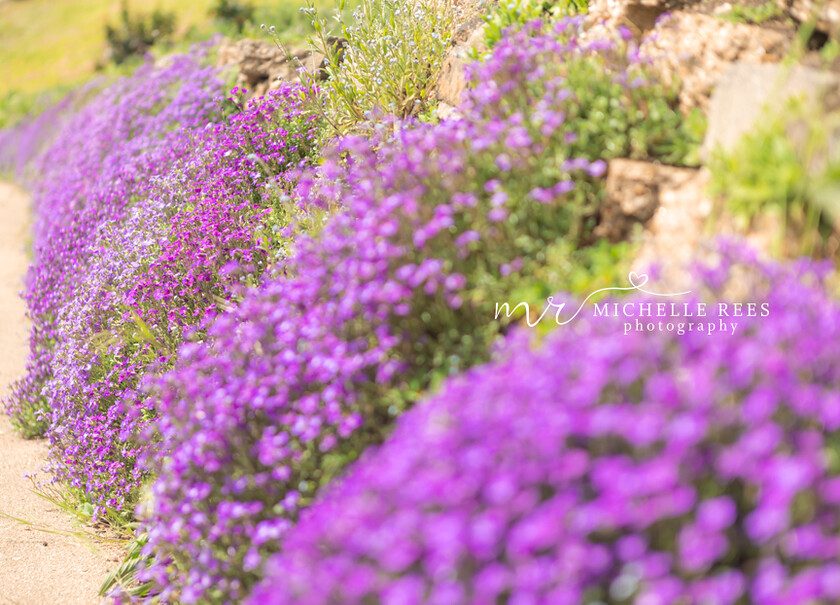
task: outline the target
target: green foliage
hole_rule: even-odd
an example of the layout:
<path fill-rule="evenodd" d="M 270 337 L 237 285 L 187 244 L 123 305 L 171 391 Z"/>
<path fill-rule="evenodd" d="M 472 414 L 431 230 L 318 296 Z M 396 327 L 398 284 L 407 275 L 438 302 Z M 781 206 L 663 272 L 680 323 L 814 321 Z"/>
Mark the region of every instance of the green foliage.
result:
<path fill-rule="evenodd" d="M 577 101 L 570 109 L 567 119 L 579 125 L 578 134 L 580 138 L 577 144 L 586 156 L 606 158 L 626 157 L 640 159 L 656 158 L 667 164 L 678 165 L 694 165 L 698 163 L 698 152 L 705 130 L 705 121 L 699 109 L 684 117 L 675 105 L 676 90 L 665 87 L 656 81 L 648 69 L 629 70 L 620 77 L 605 77 L 603 60 L 593 58 L 568 61 L 565 70 L 566 85 L 575 92 Z"/>
<path fill-rule="evenodd" d="M 105 23 L 119 19 L 117 0 L 85 0 L 83 6 L 78 2 L 57 2 L 53 0 L 27 0 L 23 2 L 0 2 L 0 97 L 12 89 L 34 94 L 57 86 L 70 87 L 87 81 L 93 74 L 96 58 L 101 56 L 105 45 Z M 240 37 L 233 23 L 216 19 L 208 19 L 207 9 L 216 0 L 157 0 L 142 2 L 138 0 L 130 6 L 137 9 L 157 7 L 166 12 L 174 12 L 177 16 L 178 34 L 172 45 L 177 50 L 186 50 L 192 43 L 204 41 L 219 33 L 232 37 Z M 253 21 L 245 24 L 241 37 L 260 37 L 259 23 L 274 24 L 285 43 L 301 44 L 308 32 L 309 19 L 299 11 L 300 2 L 292 0 L 246 0 L 255 6 Z M 104 66 L 108 72 L 114 71 L 114 64 Z M 316 5 L 323 5 L 327 0 L 316 0 Z M 152 46 L 152 53 L 156 52 L 158 47 Z M 115 75 L 126 74 L 124 70 Z"/>
<path fill-rule="evenodd" d="M 806 171 L 793 144 L 787 136 L 784 120 L 778 119 L 743 137 L 732 153 L 717 153 L 711 165 L 713 177 L 710 189 L 715 196 L 726 196 L 727 208 L 737 215 L 749 217 L 772 208 L 785 208 L 791 204 L 804 199 L 806 179 Z"/>
<path fill-rule="evenodd" d="M 20 412 L 14 416 L 9 416 L 10 422 L 14 429 L 20 433 L 23 438 L 28 439 L 33 439 L 43 437 L 47 424 L 43 416 L 43 410 L 48 410 L 48 405 L 46 398 L 40 397 L 32 405 L 21 408 Z"/>
<path fill-rule="evenodd" d="M 721 15 L 721 18 L 733 22 L 737 22 L 751 24 L 760 24 L 770 20 L 783 17 L 783 13 L 781 9 L 774 0 L 769 0 L 763 4 L 749 5 L 733 3 L 731 10 Z"/>
<path fill-rule="evenodd" d="M 344 0 L 339 0 L 332 14 L 333 27 L 309 1 L 303 12 L 310 17 L 314 34 L 307 39 L 312 49 L 324 55 L 325 61 L 321 69 L 302 72 L 302 81 L 317 103 L 316 109 L 335 134 L 345 134 L 371 117 L 371 112 L 378 111 L 404 118 L 419 115 L 427 110 L 431 101 L 431 93 L 439 73 L 443 56 L 450 43 L 452 26 L 451 6 L 448 1 L 428 0 L 362 0 L 349 18 L 346 14 Z M 275 40 L 282 45 L 276 33 Z"/>
<path fill-rule="evenodd" d="M 840 42 L 834 39 L 830 39 L 826 43 L 819 51 L 820 59 L 821 63 L 826 67 L 830 67 L 840 56 Z"/>
<path fill-rule="evenodd" d="M 588 9 L 588 0 L 508 0 L 494 5 L 488 14 L 484 16 L 485 23 L 484 32 L 484 41 L 488 49 L 492 49 L 502 38 L 505 29 L 514 25 L 520 25 L 536 19 L 552 20 L 565 16 L 586 13 Z"/>
<path fill-rule="evenodd" d="M 155 9 L 151 14 L 130 13 L 126 0 L 121 4 L 120 21 L 117 25 L 106 24 L 105 29 L 106 42 L 110 61 L 118 65 L 123 63 L 131 57 L 144 55 L 153 45 L 162 42 L 170 41 L 175 31 L 176 18 L 175 13 Z"/>
<path fill-rule="evenodd" d="M 710 193 L 724 202 L 726 208 L 736 216 L 748 221 L 761 214 L 774 213 L 782 218 L 784 228 L 779 237 L 796 237 L 800 243 L 799 249 L 790 251 L 797 254 L 824 250 L 827 239 L 840 223 L 840 159 L 831 141 L 840 130 L 840 115 L 836 112 L 824 115 L 799 104 L 783 115 L 766 120 L 762 126 L 742 138 L 731 152 L 716 152 L 710 164 L 712 172 Z"/>
<path fill-rule="evenodd" d="M 306 44 L 306 39 L 311 33 L 311 17 L 302 12 L 299 4 L 287 1 L 249 0 L 253 7 L 253 12 L 240 28 L 235 20 L 214 19 L 212 28 L 192 26 L 175 46 L 180 49 L 185 50 L 193 43 L 205 41 L 218 33 L 234 39 L 245 38 L 261 39 L 264 35 L 269 23 L 273 27 L 272 32 L 283 44 L 297 47 Z M 325 4 L 325 0 L 315 0 L 314 4 L 319 7 Z M 332 7 L 332 1 L 328 4 Z"/>
<path fill-rule="evenodd" d="M 134 536 L 128 545 L 123 562 L 108 575 L 100 588 L 99 597 L 107 597 L 117 586 L 124 595 L 135 598 L 148 597 L 152 584 L 148 582 L 137 582 L 138 567 L 145 559 L 142 555 L 142 550 L 148 540 L 146 532 Z M 126 526 L 136 530 L 138 523 L 132 523 Z"/>
<path fill-rule="evenodd" d="M 24 93 L 17 91 L 10 91 L 5 94 L 0 96 L 0 129 L 13 126 L 20 122 L 27 115 L 34 112 L 38 103 L 39 94 Z"/>
<path fill-rule="evenodd" d="M 269 6 L 258 7 L 255 14 L 254 23 L 263 24 L 270 24 L 279 38 L 286 44 L 292 43 L 296 44 L 303 43 L 311 31 L 311 17 L 302 11 L 298 3 L 284 2 L 277 2 Z M 253 30 L 253 38 L 263 34 L 257 29 Z M 323 5 L 324 0 L 320 0 L 314 3 L 316 7 Z"/>
<path fill-rule="evenodd" d="M 242 34 L 247 23 L 253 22 L 255 14 L 255 7 L 253 3 L 248 1 L 232 0 L 216 0 L 210 11 L 211 16 L 224 22 L 230 23 L 235 27 L 238 34 Z"/>

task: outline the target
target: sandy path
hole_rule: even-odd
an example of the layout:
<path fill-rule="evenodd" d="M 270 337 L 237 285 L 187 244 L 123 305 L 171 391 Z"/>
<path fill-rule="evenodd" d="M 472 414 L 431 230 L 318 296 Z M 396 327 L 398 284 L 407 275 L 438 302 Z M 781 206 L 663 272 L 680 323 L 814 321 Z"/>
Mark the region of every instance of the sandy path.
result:
<path fill-rule="evenodd" d="M 107 572 L 117 565 L 118 549 L 111 545 L 86 545 L 71 537 L 41 532 L 0 517 L 0 605 L 92 605 L 100 602 L 97 596 L 99 587 Z M 18 188 L 0 182 L 0 395 L 6 395 L 9 383 L 23 371 L 27 350 L 28 326 L 25 319 L 25 305 L 18 296 L 27 264 L 25 249 L 28 233 L 28 199 Z M 22 476 L 27 473 L 34 473 L 43 465 L 46 453 L 46 444 L 43 440 L 33 441 L 23 440 L 11 427 L 5 415 L 0 414 L 0 511 L 54 530 L 66 532 L 76 531 L 80 528 L 63 512 L 30 491 L 31 482 Z"/>

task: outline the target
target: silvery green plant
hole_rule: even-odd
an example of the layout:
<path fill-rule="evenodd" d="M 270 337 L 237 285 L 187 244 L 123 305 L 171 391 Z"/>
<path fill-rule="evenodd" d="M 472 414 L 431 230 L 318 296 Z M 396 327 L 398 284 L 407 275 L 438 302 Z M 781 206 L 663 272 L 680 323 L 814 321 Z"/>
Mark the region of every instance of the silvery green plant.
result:
<path fill-rule="evenodd" d="M 453 23 L 450 0 L 362 0 L 348 18 L 344 0 L 339 0 L 330 19 L 324 17 L 310 1 L 301 11 L 310 16 L 313 33 L 307 40 L 313 50 L 324 55 L 325 59 L 319 70 L 300 69 L 301 79 L 313 99 L 318 101 L 317 110 L 336 134 L 345 134 L 370 118 L 377 111 L 403 118 L 418 116 L 428 108 L 445 52 L 450 45 Z"/>

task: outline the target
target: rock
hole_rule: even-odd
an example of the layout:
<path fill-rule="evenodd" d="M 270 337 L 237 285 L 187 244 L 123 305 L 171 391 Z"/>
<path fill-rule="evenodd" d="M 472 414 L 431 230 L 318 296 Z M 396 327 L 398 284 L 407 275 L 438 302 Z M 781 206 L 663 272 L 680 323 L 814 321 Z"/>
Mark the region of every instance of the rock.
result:
<path fill-rule="evenodd" d="M 653 28 L 658 18 L 666 12 L 678 10 L 691 3 L 687 0 L 590 0 L 586 20 L 588 29 L 593 37 L 605 37 L 622 25 L 628 27 L 638 39 Z"/>
<path fill-rule="evenodd" d="M 657 289 L 679 291 L 692 289 L 690 267 L 693 262 L 703 257 L 704 226 L 713 209 L 712 202 L 706 197 L 705 192 L 709 177 L 708 169 L 699 170 L 657 166 L 647 171 L 634 170 L 646 179 L 641 185 L 654 189 L 656 206 L 652 215 L 640 237 L 638 253 L 631 266 L 634 270 L 644 272 L 655 269 Z"/>
<path fill-rule="evenodd" d="M 834 104 L 840 92 L 840 77 L 835 73 L 820 71 L 800 66 L 784 67 L 780 65 L 734 63 L 724 71 L 712 96 L 709 109 L 707 130 L 700 157 L 707 160 L 717 147 L 730 152 L 742 136 L 753 130 L 762 119 L 764 110 L 774 115 L 779 115 L 785 110 L 788 102 L 794 97 L 804 97 L 813 103 L 829 100 Z"/>
<path fill-rule="evenodd" d="M 661 5 L 649 5 L 641 3 L 630 3 L 624 6 L 623 17 L 624 24 L 629 26 L 631 30 L 639 36 L 654 28 L 658 18 L 666 11 Z"/>
<path fill-rule="evenodd" d="M 448 3 L 451 8 L 453 20 L 455 27 L 465 24 L 474 19 L 480 18 L 488 12 L 492 5 L 498 4 L 498 0 L 444 0 L 445 5 Z"/>
<path fill-rule="evenodd" d="M 237 86 L 246 88 L 251 96 L 259 96 L 278 86 L 281 81 L 299 81 L 297 70 L 300 63 L 308 69 L 317 69 L 322 66 L 323 57 L 308 50 L 289 49 L 289 56 L 274 44 L 258 40 L 244 39 L 237 41 L 224 40 L 218 47 L 217 66 L 234 66 L 238 69 Z"/>
<path fill-rule="evenodd" d="M 650 273 L 655 282 L 654 291 L 683 291 L 692 289 L 692 266 L 698 262 L 708 262 L 714 258 L 719 248 L 715 241 L 721 236 L 743 240 L 764 255 L 778 248 L 784 225 L 778 216 L 770 213 L 754 217 L 751 221 L 736 218 L 712 201 L 706 193 L 711 174 L 708 169 L 680 168 L 633 160 L 617 159 L 610 162 L 606 186 L 607 193 L 595 235 L 617 241 L 633 236 L 639 248 L 629 267 L 638 273 Z"/>
<path fill-rule="evenodd" d="M 453 119 L 458 119 L 461 115 L 457 108 L 443 101 L 439 101 L 435 110 L 437 115 L 440 120 Z"/>
<path fill-rule="evenodd" d="M 465 68 L 467 61 L 453 53 L 446 56 L 443 62 L 436 87 L 436 93 L 437 99 L 441 102 L 454 107 L 460 105 L 463 93 L 466 88 L 465 72 Z"/>
<path fill-rule="evenodd" d="M 637 255 L 630 265 L 634 271 L 655 274 L 656 289 L 690 290 L 690 265 L 701 256 L 704 239 L 704 227 L 714 205 L 705 193 L 710 174 L 707 169 L 678 168 L 644 161 L 615 159 L 609 163 L 606 185 L 606 197 L 600 212 L 600 219 L 593 235 L 619 242 L 634 234 L 639 245 Z M 640 224 L 644 229 L 635 231 Z"/>
<path fill-rule="evenodd" d="M 472 44 L 477 44 L 480 40 L 476 37 L 476 33 L 483 29 L 484 23 L 484 19 L 480 17 L 471 17 L 455 28 L 455 32 L 452 39 L 455 45 L 467 45 L 468 50 Z"/>
<path fill-rule="evenodd" d="M 671 195 L 671 191 L 695 177 L 698 170 L 672 167 L 643 161 L 623 159 L 614 159 L 609 162 L 606 184 L 606 198 L 600 209 L 600 221 L 593 234 L 597 237 L 607 238 L 614 242 L 626 239 L 637 224 L 645 225 L 653 218 L 660 206 L 662 197 Z"/>
<path fill-rule="evenodd" d="M 729 64 L 735 61 L 753 63 L 774 63 L 780 61 L 789 50 L 791 39 L 790 34 L 784 31 L 725 21 L 709 15 L 685 12 L 660 19 L 641 45 L 641 53 L 650 58 L 659 77 L 667 85 L 680 84 L 679 101 L 681 109 L 687 111 L 694 107 L 707 108 L 710 95 L 720 76 Z"/>
<path fill-rule="evenodd" d="M 476 18 L 468 21 L 458 28 L 453 38 L 453 45 L 444 58 L 435 89 L 436 99 L 450 106 L 455 107 L 459 106 L 462 100 L 463 93 L 466 89 L 465 67 L 471 60 L 468 55 L 474 47 L 479 53 L 486 50 L 483 39 L 483 20 Z"/>
<path fill-rule="evenodd" d="M 817 30 L 836 38 L 840 35 L 840 0 L 825 0 L 818 2 L 811 0 L 777 0 L 777 6 L 788 15 L 800 23 L 806 23 L 813 19 Z"/>

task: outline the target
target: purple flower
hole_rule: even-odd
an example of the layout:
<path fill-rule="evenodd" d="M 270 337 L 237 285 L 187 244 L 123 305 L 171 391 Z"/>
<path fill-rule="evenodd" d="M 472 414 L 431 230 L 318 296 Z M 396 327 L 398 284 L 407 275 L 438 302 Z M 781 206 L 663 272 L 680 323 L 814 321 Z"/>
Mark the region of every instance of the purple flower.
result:
<path fill-rule="evenodd" d="M 623 40 L 628 41 L 632 39 L 633 35 L 630 29 L 624 25 L 620 25 L 618 28 L 619 35 Z"/>
<path fill-rule="evenodd" d="M 605 161 L 601 160 L 598 160 L 589 165 L 587 171 L 589 175 L 595 178 L 600 178 L 605 174 L 607 169 L 607 165 Z"/>
<path fill-rule="evenodd" d="M 285 548 L 286 537 L 353 459 L 374 459 L 363 450 L 386 439 L 394 422 L 439 381 L 490 359 L 513 320 L 492 322 L 493 300 L 521 291 L 528 276 L 553 274 L 554 255 L 542 253 L 560 241 L 574 249 L 591 237 L 591 214 L 602 194 L 602 158 L 653 151 L 613 147 L 609 124 L 579 137 L 581 84 L 568 78 L 568 67 L 584 67 L 605 86 L 627 81 L 620 45 L 599 42 L 590 50 L 576 40 L 580 19 L 550 28 L 535 21 L 511 33 L 478 65 L 459 120 L 436 124 L 384 119 L 369 137 L 350 136 L 331 141 L 311 167 L 318 124 L 302 105 L 299 88 L 287 85 L 248 105 L 237 90 L 220 112 L 221 79 L 196 51 L 162 69 L 147 66 L 78 106 L 68 101 L 54 137 L 33 162 L 37 255 L 26 293 L 35 322 L 29 371 L 12 400 L 11 412 L 24 422 L 34 407 L 48 424 L 54 472 L 98 506 L 129 512 L 147 482 L 150 494 L 137 511 L 148 538 L 139 577 L 152 586 L 148 600 L 239 603 L 262 577 L 266 559 Z M 519 602 L 579 603 L 588 581 L 608 590 L 618 563 L 616 547 L 590 535 L 626 531 L 640 539 L 621 549 L 639 566 L 624 574 L 642 595 L 668 600 L 684 590 L 726 592 L 715 584 L 696 586 L 679 574 L 683 563 L 699 568 L 717 560 L 726 529 L 701 554 L 654 551 L 662 541 L 648 534 L 663 520 L 696 518 L 707 495 L 685 461 L 710 432 L 710 417 L 681 409 L 683 403 L 713 402 L 713 389 L 674 383 L 659 344 L 628 339 L 620 365 L 606 336 L 602 348 L 562 356 L 554 375 L 524 371 L 535 384 L 520 384 L 514 371 L 487 408 L 471 433 L 458 413 L 433 421 L 445 443 L 418 442 L 426 454 L 439 444 L 443 465 L 418 463 L 418 452 L 400 450 L 394 466 L 381 466 L 382 489 L 411 485 L 354 547 L 372 562 L 361 566 L 353 556 L 331 558 L 322 569 L 328 580 L 307 583 L 307 600 L 327 599 L 338 581 L 344 598 L 462 603 L 466 598 Z M 822 437 L 799 434 L 796 465 L 777 459 L 776 483 L 756 472 L 769 490 L 744 513 L 780 507 L 822 474 L 815 464 Z M 755 463 L 779 443 L 766 416 L 763 425 L 724 446 L 708 467 L 738 479 L 735 450 L 760 431 L 762 438 L 743 444 Z M 731 367 L 722 384 L 746 392 L 756 372 L 750 361 L 770 346 L 751 341 L 725 360 L 702 348 L 708 368 Z M 836 407 L 804 390 L 779 399 L 799 402 L 794 411 L 840 422 Z M 332 514 L 336 532 L 369 525 L 367 514 L 388 502 Z M 655 128 L 663 125 L 632 90 L 625 90 L 618 107 Z M 510 399 L 527 406 L 541 384 L 555 395 L 532 414 L 505 414 Z M 24 150 L 48 139 L 46 121 L 14 131 Z M 630 451 L 594 455 L 589 443 L 617 435 Z M 575 485 L 591 474 L 598 496 L 582 500 Z M 487 582 L 479 589 L 463 584 L 461 562 Z M 782 352 L 761 369 L 781 378 Z M 769 405 L 758 398 L 743 414 L 766 414 Z M 641 401 L 617 401 L 601 394 L 635 392 Z M 734 595 L 736 581 L 722 573 L 718 582 Z M 804 533 L 789 541 L 793 549 L 812 538 Z M 806 577 L 795 590 L 811 590 L 815 578 Z M 695 350 L 681 342 L 674 345 L 690 359 Z M 563 364 L 587 362 L 571 374 Z"/>
<path fill-rule="evenodd" d="M 327 489 L 285 537 L 283 551 L 268 562 L 265 581 L 254 591 L 249 604 L 341 604 L 384 601 L 396 592 L 427 604 L 432 594 L 462 602 L 465 594 L 490 603 L 499 595 L 534 603 L 580 603 L 584 594 L 600 594 L 625 603 L 740 603 L 746 597 L 758 605 L 834 601 L 840 594 L 840 570 L 836 562 L 840 521 L 836 502 L 819 497 L 837 481 L 837 470 L 827 465 L 824 453 L 836 436 L 820 422 L 840 385 L 840 362 L 832 344 L 840 334 L 840 305 L 814 280 L 815 268 L 752 264 L 763 284 L 750 295 L 773 309 L 770 317 L 742 318 L 740 335 L 644 333 L 624 336 L 619 320 L 589 315 L 552 333 L 539 347 L 521 334 L 512 336 L 498 361 L 449 380 L 439 392 L 399 418 L 392 436 Z M 783 411 L 771 420 L 778 429 L 767 449 L 743 449 L 733 477 L 718 475 L 716 464 L 733 443 L 745 443 L 757 428 L 739 400 L 756 392 L 779 392 Z M 654 441 L 637 442 L 634 434 L 652 413 L 663 422 Z M 805 390 L 819 402 L 803 413 L 795 412 L 797 398 L 781 396 Z M 690 418 L 701 432 L 673 430 Z M 697 393 L 698 384 L 709 380 L 710 397 Z M 348 580 L 364 576 L 348 597 Z M 786 361 L 781 372 L 774 360 L 782 354 Z M 409 553 L 395 565 L 394 553 Z M 819 358 L 819 373 L 808 371 Z"/>

